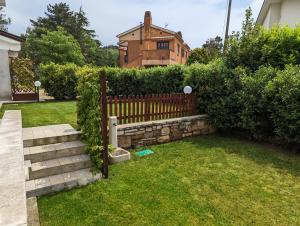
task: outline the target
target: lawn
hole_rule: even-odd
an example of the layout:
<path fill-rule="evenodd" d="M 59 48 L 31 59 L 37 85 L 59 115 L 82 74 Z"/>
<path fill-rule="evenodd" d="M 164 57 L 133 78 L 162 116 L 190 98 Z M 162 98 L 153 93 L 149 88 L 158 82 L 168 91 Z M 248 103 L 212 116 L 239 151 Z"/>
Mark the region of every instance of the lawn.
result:
<path fill-rule="evenodd" d="M 75 129 L 77 126 L 76 105 L 76 101 L 64 101 L 60 102 L 56 102 L 34 103 L 10 104 L 4 104 L 0 111 L 0 117 L 1 119 L 5 110 L 21 110 L 22 112 L 23 128 L 28 127 L 41 126 L 55 124 L 64 124 L 66 123 L 72 125 Z"/>
<path fill-rule="evenodd" d="M 83 226 L 88 225 L 106 225 L 110 226 L 129 225 L 141 226 L 146 225 L 246 225 L 300 225 L 300 156 L 288 154 L 276 148 L 231 138 L 216 135 L 196 138 L 151 147 L 155 154 L 142 158 L 134 157 L 131 161 L 117 165 L 110 166 L 110 178 L 82 188 L 49 196 L 42 197 L 38 199 L 41 224 L 50 226 L 61 225 Z"/>

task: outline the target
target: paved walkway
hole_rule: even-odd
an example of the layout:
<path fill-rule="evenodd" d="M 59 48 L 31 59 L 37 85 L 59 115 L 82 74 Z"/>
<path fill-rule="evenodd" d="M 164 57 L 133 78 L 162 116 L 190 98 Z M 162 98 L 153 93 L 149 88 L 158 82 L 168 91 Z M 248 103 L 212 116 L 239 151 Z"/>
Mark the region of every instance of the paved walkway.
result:
<path fill-rule="evenodd" d="M 2 119 L 0 127 L 0 225 L 11 226 L 27 226 L 26 196 L 25 189 L 24 155 L 23 154 L 22 129 L 21 111 L 6 111 Z"/>

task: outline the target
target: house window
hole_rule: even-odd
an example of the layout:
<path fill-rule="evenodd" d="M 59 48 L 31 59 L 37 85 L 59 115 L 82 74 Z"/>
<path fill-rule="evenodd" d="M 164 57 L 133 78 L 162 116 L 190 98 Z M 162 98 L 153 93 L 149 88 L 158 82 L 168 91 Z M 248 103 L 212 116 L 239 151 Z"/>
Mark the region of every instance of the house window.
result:
<path fill-rule="evenodd" d="M 180 53 L 180 46 L 181 45 L 177 44 L 177 54 L 179 57 Z"/>
<path fill-rule="evenodd" d="M 169 42 L 167 41 L 161 41 L 157 42 L 157 49 L 169 49 Z"/>

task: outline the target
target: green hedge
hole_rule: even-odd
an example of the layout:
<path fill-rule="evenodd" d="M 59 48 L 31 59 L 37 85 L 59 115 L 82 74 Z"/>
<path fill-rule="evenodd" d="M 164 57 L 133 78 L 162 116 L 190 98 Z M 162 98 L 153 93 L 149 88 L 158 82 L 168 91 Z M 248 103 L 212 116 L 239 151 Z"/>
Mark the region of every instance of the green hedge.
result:
<path fill-rule="evenodd" d="M 79 125 L 91 146 L 90 150 L 99 144 L 99 125 L 100 119 L 98 115 L 99 87 L 99 71 L 104 70 L 107 74 L 108 79 L 109 95 L 125 95 L 155 93 L 167 93 L 182 92 L 183 85 L 191 85 L 198 96 L 198 107 L 199 113 L 207 113 L 210 117 L 211 121 L 218 129 L 226 132 L 233 131 L 241 131 L 256 139 L 274 141 L 289 145 L 298 150 L 300 146 L 300 124 L 300 103 L 299 84 L 300 77 L 299 66 L 289 66 L 281 70 L 267 66 L 261 67 L 253 73 L 247 68 L 239 67 L 232 69 L 228 69 L 222 60 L 218 59 L 206 65 L 196 64 L 189 66 L 172 66 L 138 70 L 134 69 L 105 68 L 91 67 L 78 67 L 70 64 L 62 66 L 52 64 L 48 65 L 43 65 L 39 68 L 43 71 L 43 84 L 47 91 L 59 98 L 76 96 L 75 86 L 79 79 L 77 93 L 80 97 L 78 104 Z"/>
<path fill-rule="evenodd" d="M 146 69 L 131 69 L 109 68 L 105 68 L 107 75 L 108 79 L 109 93 L 111 95 L 127 95 L 148 94 L 171 93 L 181 92 L 183 87 L 184 75 L 184 66 L 176 65 L 165 67 L 158 67 Z"/>
<path fill-rule="evenodd" d="M 77 103 L 77 107 L 78 127 L 81 129 L 83 138 L 87 144 L 87 151 L 90 155 L 95 165 L 98 170 L 101 166 L 101 162 L 100 155 L 102 149 L 101 129 L 101 111 L 99 103 L 100 97 L 99 76 L 94 76 L 92 69 L 88 70 L 82 71 L 82 76 L 79 76 L 77 91 L 79 96 Z"/>
<path fill-rule="evenodd" d="M 185 83 L 191 85 L 198 94 L 198 108 L 200 112 L 207 113 L 210 117 L 211 121 L 218 129 L 226 132 L 237 131 L 245 133 L 255 139 L 262 140 L 266 140 L 287 145 L 292 149 L 300 152 L 300 66 L 286 66 L 286 69 L 281 70 L 270 67 L 261 67 L 254 73 L 250 73 L 247 69 L 239 67 L 233 70 L 228 70 L 220 60 L 207 65 L 196 64 L 187 69 Z"/>
<path fill-rule="evenodd" d="M 270 29 L 265 29 L 259 26 L 245 36 L 232 35 L 228 42 L 229 46 L 225 58 L 226 65 L 230 68 L 235 68 L 239 66 L 247 67 L 254 72 L 260 67 L 269 65 L 276 68 L 284 69 L 286 64 L 293 64 L 295 65 L 300 64 L 300 25 L 295 28 L 293 28 L 286 26 L 274 26 Z"/>
<path fill-rule="evenodd" d="M 300 66 L 288 66 L 282 71 L 278 72 L 276 77 L 267 84 L 266 89 L 266 97 L 269 103 L 268 108 L 269 112 L 271 116 L 271 119 L 274 124 L 276 136 L 282 143 L 286 143 L 292 145 L 296 151 L 300 151 Z"/>
<path fill-rule="evenodd" d="M 240 89 L 240 81 L 238 76 L 227 69 L 224 64 L 221 60 L 216 60 L 207 65 L 201 64 L 195 64 L 186 69 L 186 77 L 185 84 L 192 86 L 194 91 L 198 94 L 198 109 L 199 113 L 208 113 L 212 122 L 217 128 L 222 129 L 226 129 L 235 128 L 236 117 L 238 110 L 239 106 L 238 106 L 235 93 Z"/>
<path fill-rule="evenodd" d="M 39 69 L 43 84 L 43 86 L 48 94 L 55 97 L 57 99 L 71 98 L 75 99 L 76 95 L 77 75 L 80 75 L 88 73 L 96 73 L 104 69 L 107 75 L 109 89 L 108 94 L 111 95 L 127 95 L 148 94 L 171 93 L 182 92 L 184 77 L 184 66 L 176 65 L 165 67 L 159 67 L 147 69 L 130 69 L 112 68 L 106 67 L 102 68 L 89 66 L 79 67 L 73 64 L 60 65 L 52 63 L 47 65 L 41 65 Z"/>
<path fill-rule="evenodd" d="M 56 99 L 60 100 L 65 99 L 75 99 L 77 94 L 76 93 L 77 79 L 76 72 L 79 68 L 75 64 L 71 64 L 60 65 L 52 63 L 48 64 L 41 64 L 39 67 L 39 71 L 40 79 L 42 83 L 42 86 L 48 94 L 48 95 L 52 96 Z"/>

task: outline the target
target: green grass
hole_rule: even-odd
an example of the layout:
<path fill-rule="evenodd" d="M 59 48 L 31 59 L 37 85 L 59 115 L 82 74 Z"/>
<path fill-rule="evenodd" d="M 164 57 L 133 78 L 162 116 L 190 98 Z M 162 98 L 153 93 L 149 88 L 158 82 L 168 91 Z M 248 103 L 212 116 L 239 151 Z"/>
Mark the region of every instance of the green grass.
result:
<path fill-rule="evenodd" d="M 141 158 L 135 156 L 131 161 L 116 165 L 110 166 L 110 178 L 96 183 L 83 188 L 39 198 L 38 201 L 41 225 L 61 225 L 65 226 L 106 225 L 110 226 L 129 225 L 133 226 L 152 225 L 246 225 L 290 225 L 300 225 L 300 156 L 288 154 L 274 148 L 235 139 L 218 136 L 206 136 L 152 147 L 156 154 Z"/>
<path fill-rule="evenodd" d="M 75 128 L 77 127 L 76 106 L 76 101 L 65 101 L 61 102 L 56 102 L 34 103 L 10 104 L 4 104 L 0 111 L 0 117 L 1 119 L 5 110 L 22 110 L 22 120 L 23 127 L 30 127 L 47 125 L 56 124 L 64 124 L 66 123 L 71 125 Z"/>

